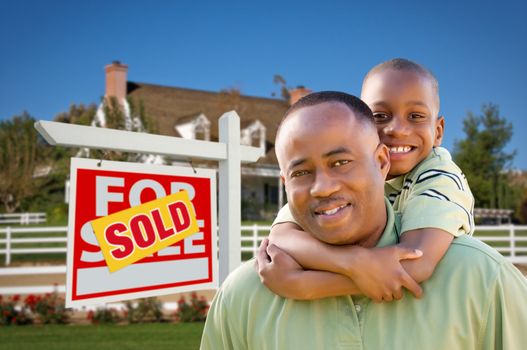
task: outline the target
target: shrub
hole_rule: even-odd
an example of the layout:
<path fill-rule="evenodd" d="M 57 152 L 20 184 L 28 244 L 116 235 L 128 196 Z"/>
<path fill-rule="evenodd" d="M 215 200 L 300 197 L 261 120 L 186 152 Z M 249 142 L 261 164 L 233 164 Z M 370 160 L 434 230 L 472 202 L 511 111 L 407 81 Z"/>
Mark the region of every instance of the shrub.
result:
<path fill-rule="evenodd" d="M 188 303 L 183 295 L 178 302 L 178 308 L 175 314 L 176 320 L 180 322 L 201 322 L 205 321 L 207 313 L 209 306 L 208 302 L 204 296 L 198 297 L 196 292 L 191 293 L 191 298 Z"/>
<path fill-rule="evenodd" d="M 67 324 L 69 321 L 69 313 L 66 309 L 64 299 L 59 296 L 57 291 L 52 293 L 48 293 L 43 296 L 39 296 L 29 295 L 25 300 L 25 304 L 29 307 L 33 314 L 35 314 L 40 322 L 44 324 Z"/>
<path fill-rule="evenodd" d="M 90 310 L 87 315 L 88 320 L 93 324 L 113 324 L 119 322 L 121 319 L 117 310 L 113 308 L 99 308 L 94 311 Z"/>
<path fill-rule="evenodd" d="M 0 294 L 0 325 L 22 325 L 31 324 L 33 321 L 29 313 L 28 308 L 24 305 L 18 305 L 20 300 L 20 295 L 15 295 L 5 300 Z"/>
<path fill-rule="evenodd" d="M 129 323 L 157 322 L 161 322 L 165 320 L 163 320 L 162 308 L 162 303 L 154 297 L 150 298 L 140 299 L 136 305 L 129 301 L 125 303 L 126 308 L 125 315 Z"/>

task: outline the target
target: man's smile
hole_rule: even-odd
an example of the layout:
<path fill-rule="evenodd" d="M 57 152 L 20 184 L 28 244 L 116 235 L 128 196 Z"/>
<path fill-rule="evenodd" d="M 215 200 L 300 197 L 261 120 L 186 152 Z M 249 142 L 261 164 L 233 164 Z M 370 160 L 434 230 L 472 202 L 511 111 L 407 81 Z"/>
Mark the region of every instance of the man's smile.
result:
<path fill-rule="evenodd" d="M 352 205 L 348 202 L 338 205 L 334 204 L 325 208 L 318 208 L 314 211 L 315 215 L 331 216 L 336 214 L 345 208 Z"/>

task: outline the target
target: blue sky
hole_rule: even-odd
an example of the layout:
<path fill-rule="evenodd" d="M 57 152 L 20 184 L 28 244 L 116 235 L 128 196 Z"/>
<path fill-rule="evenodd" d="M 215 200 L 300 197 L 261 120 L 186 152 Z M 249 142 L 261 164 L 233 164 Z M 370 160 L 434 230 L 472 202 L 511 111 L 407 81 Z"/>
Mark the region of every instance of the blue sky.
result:
<path fill-rule="evenodd" d="M 500 106 L 501 114 L 513 123 L 514 136 L 507 150 L 517 149 L 514 167 L 527 170 L 527 149 L 524 134 L 527 130 L 526 104 L 527 100 L 527 20 L 527 1 L 435 1 L 428 4 L 424 1 L 175 1 L 19 1 L 0 1 L 0 119 L 9 118 L 26 110 L 37 119 L 51 119 L 74 103 L 97 103 L 104 92 L 104 66 L 116 59 L 129 65 L 129 80 L 133 81 L 214 91 L 235 86 L 247 95 L 268 97 L 279 88 L 273 83 L 273 75 L 281 74 L 291 86 L 304 85 L 314 90 L 339 90 L 358 95 L 363 76 L 373 65 L 394 57 L 410 58 L 430 68 L 439 79 L 442 104 L 441 112 L 446 118 L 446 133 L 443 145 L 452 150 L 455 139 L 463 139 L 462 122 L 468 110 L 479 114 L 483 103 L 491 102 Z"/>

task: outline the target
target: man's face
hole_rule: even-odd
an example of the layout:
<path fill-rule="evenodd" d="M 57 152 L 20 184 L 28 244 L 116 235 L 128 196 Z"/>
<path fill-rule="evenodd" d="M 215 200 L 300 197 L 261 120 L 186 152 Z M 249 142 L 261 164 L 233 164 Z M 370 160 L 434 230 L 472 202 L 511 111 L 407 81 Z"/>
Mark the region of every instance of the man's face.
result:
<path fill-rule="evenodd" d="M 438 118 L 438 103 L 436 93 L 429 79 L 417 73 L 409 71 L 387 69 L 373 74 L 363 84 L 361 99 L 369 105 L 373 112 L 380 140 L 389 147 L 391 162 L 390 172 L 388 178 L 392 178 L 409 172 L 420 162 L 426 158 L 433 146 L 439 146 L 442 140 L 444 125 L 443 117 Z"/>
<path fill-rule="evenodd" d="M 386 223 L 386 211 L 384 201 L 384 181 L 389 168 L 389 157 L 387 148 L 380 144 L 374 128 L 366 126 L 357 121 L 353 112 L 343 103 L 322 103 L 314 106 L 301 108 L 289 115 L 282 126 L 276 146 L 276 151 L 286 189 L 291 212 L 301 226 L 320 240 L 332 244 L 359 244 L 374 247 Z"/>

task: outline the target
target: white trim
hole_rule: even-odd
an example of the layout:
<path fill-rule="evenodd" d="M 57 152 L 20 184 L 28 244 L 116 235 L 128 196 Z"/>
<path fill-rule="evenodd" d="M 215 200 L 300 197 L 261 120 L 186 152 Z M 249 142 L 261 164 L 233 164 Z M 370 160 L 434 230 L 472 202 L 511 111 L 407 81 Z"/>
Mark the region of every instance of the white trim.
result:
<path fill-rule="evenodd" d="M 59 266 L 45 266 L 23 267 L 0 268 L 0 276 L 30 275 L 39 274 L 66 274 L 66 265 L 61 265 Z"/>
<path fill-rule="evenodd" d="M 227 148 L 226 143 L 195 140 L 189 140 L 181 138 L 162 135 L 158 135 L 103 128 L 92 127 L 41 120 L 35 123 L 35 127 L 50 145 L 59 145 L 67 147 L 81 147 L 137 153 L 158 154 L 172 157 L 178 159 L 186 159 L 191 158 L 221 161 L 227 159 Z M 240 146 L 240 157 L 242 162 L 255 162 L 266 153 L 260 148 L 245 146 Z M 235 111 L 224 114 L 230 117 L 231 113 L 237 117 Z"/>
<path fill-rule="evenodd" d="M 241 174 L 244 176 L 258 176 L 263 177 L 280 178 L 280 169 L 276 168 L 264 167 L 242 167 L 241 170 Z"/>

